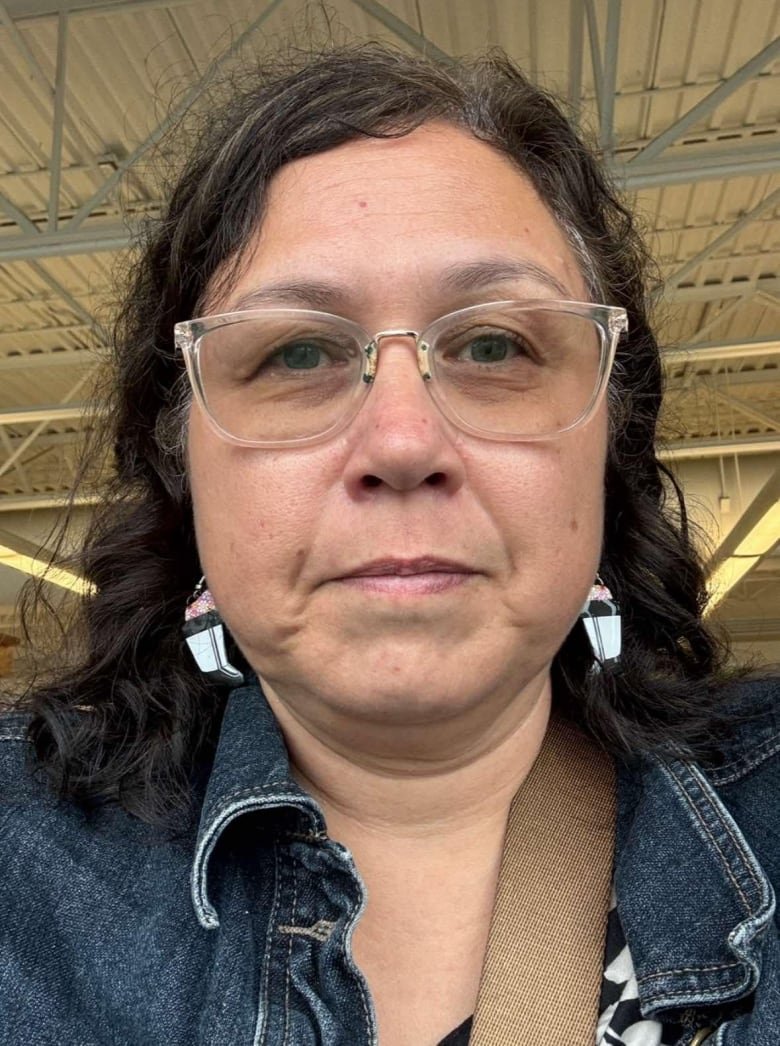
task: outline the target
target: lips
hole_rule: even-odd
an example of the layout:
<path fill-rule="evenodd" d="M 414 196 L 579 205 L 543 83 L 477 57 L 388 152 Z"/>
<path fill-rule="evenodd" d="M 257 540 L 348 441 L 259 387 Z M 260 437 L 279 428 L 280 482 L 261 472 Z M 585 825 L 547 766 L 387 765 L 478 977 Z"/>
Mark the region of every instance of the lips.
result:
<path fill-rule="evenodd" d="M 410 576 L 435 573 L 456 574 L 472 574 L 477 573 L 474 569 L 462 563 L 452 560 L 435 557 L 424 556 L 411 559 L 403 558 L 387 558 L 377 559 L 361 565 L 341 575 L 341 579 L 365 577 Z"/>

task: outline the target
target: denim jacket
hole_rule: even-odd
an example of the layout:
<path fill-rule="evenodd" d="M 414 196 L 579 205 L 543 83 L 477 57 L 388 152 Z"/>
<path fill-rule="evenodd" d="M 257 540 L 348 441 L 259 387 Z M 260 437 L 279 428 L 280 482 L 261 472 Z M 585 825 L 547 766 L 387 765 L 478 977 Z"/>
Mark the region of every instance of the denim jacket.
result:
<path fill-rule="evenodd" d="M 377 1042 L 374 1012 L 366 983 L 351 957 L 350 938 L 365 903 L 365 891 L 348 850 L 328 838 L 319 806 L 293 781 L 283 740 L 260 690 L 249 685 L 231 694 L 196 828 L 170 840 L 111 805 L 90 812 L 52 798 L 37 775 L 31 774 L 25 717 L 15 712 L 0 719 L 0 1043 L 4 1046 L 365 1046 Z M 644 1014 L 682 1022 L 688 1029 L 677 1046 L 689 1044 L 698 1028 L 716 1027 L 706 1046 L 777 1046 L 780 1042 L 780 950 L 773 884 L 780 880 L 780 716 L 772 683 L 744 684 L 740 699 L 769 706 L 768 712 L 736 728 L 728 753 L 708 772 L 688 762 L 647 759 L 619 770 L 615 873 L 618 907 L 634 962 Z"/>

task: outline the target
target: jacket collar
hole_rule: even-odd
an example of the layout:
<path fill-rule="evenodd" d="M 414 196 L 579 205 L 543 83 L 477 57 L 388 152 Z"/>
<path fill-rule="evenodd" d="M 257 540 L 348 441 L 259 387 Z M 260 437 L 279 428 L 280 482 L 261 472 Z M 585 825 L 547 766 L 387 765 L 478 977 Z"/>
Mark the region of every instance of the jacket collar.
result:
<path fill-rule="evenodd" d="M 632 956 L 642 1008 L 646 1016 L 656 1016 L 666 1009 L 695 1008 L 731 1003 L 751 993 L 761 978 L 762 940 L 774 917 L 775 901 L 773 889 L 736 823 L 701 770 L 689 761 L 646 760 L 638 770 L 619 769 L 615 880 L 619 913 Z"/>
<path fill-rule="evenodd" d="M 743 998 L 755 989 L 761 973 L 762 940 L 776 909 L 773 889 L 735 822 L 700 768 L 683 761 L 643 760 L 633 768 L 619 767 L 615 881 L 620 917 L 631 952 L 644 1013 L 649 1017 L 665 1010 L 721 1004 Z M 230 693 L 203 804 L 191 872 L 192 903 L 201 925 L 208 930 L 219 925 L 218 915 L 208 898 L 208 863 L 224 829 L 242 814 L 287 808 L 302 835 L 324 836 L 325 821 L 318 805 L 292 778 L 287 751 L 278 724 L 259 686 L 253 682 Z"/>
<path fill-rule="evenodd" d="M 193 906 L 199 921 L 206 930 L 219 926 L 219 918 L 208 897 L 208 870 L 211 857 L 222 833 L 231 822 L 246 813 L 288 808 L 304 835 L 322 835 L 325 830 L 324 818 L 317 804 L 292 778 L 286 747 L 275 718 L 259 686 L 254 682 L 230 692 L 223 718 L 218 745 L 201 812 L 190 881 Z"/>

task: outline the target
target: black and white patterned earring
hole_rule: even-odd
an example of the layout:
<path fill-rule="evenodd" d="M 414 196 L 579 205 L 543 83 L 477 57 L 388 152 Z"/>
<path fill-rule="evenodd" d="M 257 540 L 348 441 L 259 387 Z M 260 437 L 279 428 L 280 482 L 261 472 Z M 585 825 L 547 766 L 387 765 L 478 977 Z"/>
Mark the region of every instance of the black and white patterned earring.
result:
<path fill-rule="evenodd" d="M 243 674 L 229 662 L 225 647 L 224 625 L 215 604 L 212 594 L 206 586 L 205 577 L 202 577 L 187 603 L 182 631 L 187 645 L 203 675 L 211 682 L 232 687 L 241 686 L 244 682 Z"/>
<path fill-rule="evenodd" d="M 580 614 L 595 659 L 593 668 L 598 671 L 604 668 L 612 668 L 619 662 L 622 648 L 622 634 L 620 609 L 610 590 L 597 574 L 596 582 L 591 588 L 589 595 Z"/>

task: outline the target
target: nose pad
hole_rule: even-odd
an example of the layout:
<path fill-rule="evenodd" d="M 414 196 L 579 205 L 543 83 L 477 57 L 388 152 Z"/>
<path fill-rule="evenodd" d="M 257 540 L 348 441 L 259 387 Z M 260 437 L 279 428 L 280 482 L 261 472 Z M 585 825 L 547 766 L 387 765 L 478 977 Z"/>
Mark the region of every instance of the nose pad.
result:
<path fill-rule="evenodd" d="M 387 331 L 376 337 L 371 354 L 367 353 L 371 366 L 369 382 L 373 386 L 354 423 L 354 451 L 346 471 L 347 484 L 355 490 L 383 487 L 408 491 L 421 485 L 457 488 L 462 481 L 462 463 L 451 436 L 450 427 L 427 387 L 430 375 L 427 363 L 427 347 L 415 346 L 414 358 L 417 368 L 412 363 L 408 338 L 418 338 L 414 331 Z M 395 339 L 395 344 L 384 346 L 381 354 L 377 351 L 379 339 Z"/>
<path fill-rule="evenodd" d="M 377 372 L 379 356 L 379 348 L 381 341 L 390 338 L 397 339 L 411 339 L 415 341 L 417 352 L 418 367 L 422 375 L 427 380 L 431 379 L 427 364 L 427 344 L 421 353 L 421 346 L 417 344 L 418 332 L 407 330 L 389 330 L 378 332 L 366 348 L 367 365 L 363 378 L 366 383 L 373 383 Z"/>
<path fill-rule="evenodd" d="M 387 346 L 381 354 L 379 348 L 381 341 L 389 339 L 407 341 L 411 339 L 415 344 L 415 356 L 420 382 L 426 384 L 432 380 L 428 356 L 429 348 L 427 344 L 418 342 L 418 333 L 414 331 L 401 330 L 381 331 L 366 349 L 368 363 L 363 379 L 373 386 L 380 375 L 381 358 L 386 359 L 386 368 L 393 371 L 391 379 L 394 383 L 400 380 L 396 369 L 400 364 L 392 346 Z M 437 416 L 441 413 L 434 399 L 426 388 L 426 404 Z M 398 345 L 405 355 L 411 346 Z M 419 389 L 410 381 L 409 389 L 419 393 Z M 371 397 L 374 401 L 379 398 L 375 392 Z"/>

